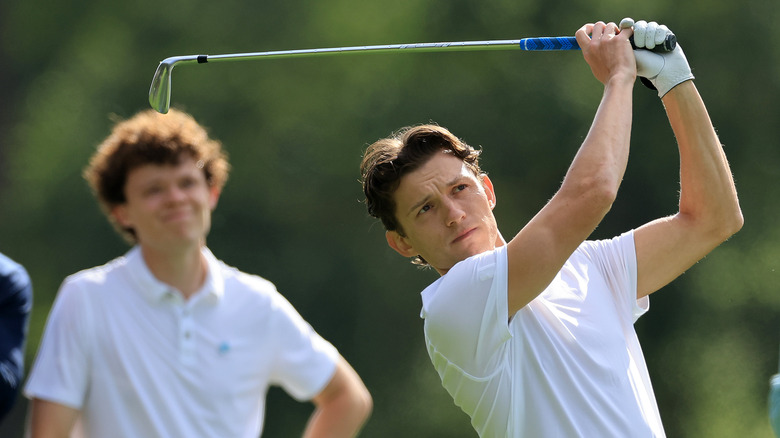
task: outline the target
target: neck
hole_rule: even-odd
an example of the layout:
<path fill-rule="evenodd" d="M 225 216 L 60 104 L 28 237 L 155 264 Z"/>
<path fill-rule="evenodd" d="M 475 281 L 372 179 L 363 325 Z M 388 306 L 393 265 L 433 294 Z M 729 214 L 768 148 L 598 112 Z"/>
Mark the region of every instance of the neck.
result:
<path fill-rule="evenodd" d="M 497 235 L 495 245 L 496 248 L 503 246 L 506 244 L 506 240 L 505 240 L 500 232 L 501 231 L 497 231 Z"/>
<path fill-rule="evenodd" d="M 180 250 L 161 250 L 148 246 L 141 245 L 141 250 L 145 263 L 156 278 L 181 292 L 185 299 L 190 297 L 200 289 L 206 280 L 207 267 L 205 257 L 202 255 L 200 245 Z"/>

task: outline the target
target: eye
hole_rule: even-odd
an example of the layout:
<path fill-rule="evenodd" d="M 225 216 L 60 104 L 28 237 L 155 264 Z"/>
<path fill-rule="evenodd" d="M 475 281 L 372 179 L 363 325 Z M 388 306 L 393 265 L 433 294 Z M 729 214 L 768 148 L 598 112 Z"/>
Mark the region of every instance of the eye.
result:
<path fill-rule="evenodd" d="M 433 207 L 429 204 L 427 204 L 420 208 L 418 215 L 422 214 L 430 210 Z"/>
<path fill-rule="evenodd" d="M 162 190 L 161 186 L 157 185 L 153 185 L 146 188 L 142 193 L 146 196 L 152 196 L 160 193 Z"/>
<path fill-rule="evenodd" d="M 454 192 L 459 192 L 464 190 L 469 186 L 466 184 L 459 184 L 454 188 Z"/>
<path fill-rule="evenodd" d="M 180 183 L 180 187 L 185 188 L 189 188 L 195 185 L 196 182 L 194 178 L 183 178 Z"/>

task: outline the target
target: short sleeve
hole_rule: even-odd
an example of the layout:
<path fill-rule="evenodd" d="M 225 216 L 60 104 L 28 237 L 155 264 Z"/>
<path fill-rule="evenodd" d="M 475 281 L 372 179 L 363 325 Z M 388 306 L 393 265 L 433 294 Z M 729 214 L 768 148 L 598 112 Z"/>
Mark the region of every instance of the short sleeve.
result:
<path fill-rule="evenodd" d="M 277 334 L 277 347 L 276 358 L 271 376 L 271 383 L 279 385 L 294 398 L 300 401 L 309 400 L 321 392 L 333 376 L 339 356 L 337 349 L 317 333 L 300 315 L 289 302 L 279 295 L 275 303 L 274 322 L 274 329 Z"/>
<path fill-rule="evenodd" d="M 637 298 L 637 267 L 636 254 L 633 231 L 629 231 L 612 239 L 591 241 L 587 241 L 579 248 L 594 264 L 603 276 L 622 313 L 630 316 L 633 322 L 649 310 L 649 297 Z"/>
<path fill-rule="evenodd" d="M 507 295 L 507 264 L 505 246 L 498 249 L 469 258 L 455 265 L 449 272 L 423 291 L 423 306 L 422 315 L 425 319 L 425 333 L 429 348 L 469 374 L 479 377 L 490 373 L 498 362 L 502 350 L 510 338 Z"/>
<path fill-rule="evenodd" d="M 80 288 L 76 282 L 66 280 L 58 293 L 47 321 L 42 341 L 38 350 L 36 359 L 23 393 L 29 398 L 38 398 L 68 406 L 80 410 L 87 393 L 90 369 L 89 352 L 90 341 L 88 335 L 91 331 L 90 324 L 91 316 L 85 291 Z"/>

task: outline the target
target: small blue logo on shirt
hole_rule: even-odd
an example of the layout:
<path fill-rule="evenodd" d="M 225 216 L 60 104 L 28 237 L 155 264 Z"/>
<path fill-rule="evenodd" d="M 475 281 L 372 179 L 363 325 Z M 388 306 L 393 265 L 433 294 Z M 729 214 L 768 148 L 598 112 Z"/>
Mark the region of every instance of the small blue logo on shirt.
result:
<path fill-rule="evenodd" d="M 223 341 L 220 345 L 219 344 L 218 351 L 220 355 L 224 355 L 229 352 L 230 348 L 231 348 L 229 343 L 226 341 Z"/>

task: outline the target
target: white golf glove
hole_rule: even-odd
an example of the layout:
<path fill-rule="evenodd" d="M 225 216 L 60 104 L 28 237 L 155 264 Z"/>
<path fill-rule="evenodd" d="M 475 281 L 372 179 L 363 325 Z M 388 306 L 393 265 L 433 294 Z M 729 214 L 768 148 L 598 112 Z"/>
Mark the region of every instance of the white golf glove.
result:
<path fill-rule="evenodd" d="M 637 67 L 637 75 L 648 80 L 657 89 L 659 97 L 662 97 L 677 85 L 688 80 L 694 79 L 690 67 L 679 43 L 672 52 L 654 52 L 650 50 L 662 44 L 668 34 L 673 33 L 664 25 L 660 25 L 655 22 L 648 22 L 641 20 L 634 23 L 632 19 L 627 18 L 620 22 L 620 28 L 634 27 L 634 43 L 636 47 L 634 51 Z"/>

